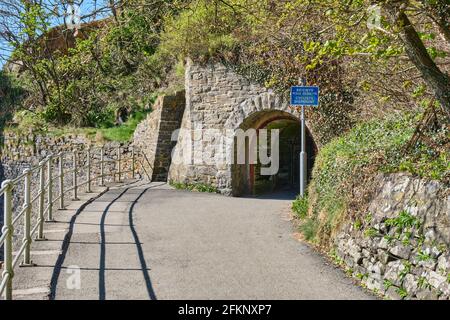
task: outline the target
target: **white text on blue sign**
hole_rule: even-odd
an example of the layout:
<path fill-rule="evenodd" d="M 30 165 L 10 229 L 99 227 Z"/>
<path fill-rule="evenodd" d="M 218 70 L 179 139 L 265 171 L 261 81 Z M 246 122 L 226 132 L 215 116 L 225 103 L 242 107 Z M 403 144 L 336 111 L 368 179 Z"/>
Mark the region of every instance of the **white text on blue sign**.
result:
<path fill-rule="evenodd" d="M 319 87 L 315 86 L 291 86 L 290 103 L 293 106 L 319 106 Z"/>

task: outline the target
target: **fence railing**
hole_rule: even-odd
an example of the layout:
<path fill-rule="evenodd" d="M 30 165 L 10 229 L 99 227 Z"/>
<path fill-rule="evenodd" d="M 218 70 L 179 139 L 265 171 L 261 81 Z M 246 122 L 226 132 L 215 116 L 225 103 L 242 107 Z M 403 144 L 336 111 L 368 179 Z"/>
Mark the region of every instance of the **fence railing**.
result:
<path fill-rule="evenodd" d="M 79 189 L 83 187 L 87 193 L 92 192 L 92 184 L 96 182 L 101 186 L 105 186 L 105 178 L 110 177 L 114 181 L 119 182 L 128 175 L 135 179 L 137 174 L 151 179 L 149 172 L 151 165 L 146 156 L 139 148 L 135 147 L 124 148 L 118 147 L 112 156 L 111 148 L 95 147 L 83 151 L 77 150 L 71 153 L 60 153 L 56 155 L 49 155 L 36 166 L 25 169 L 22 174 L 11 180 L 4 180 L 0 189 L 0 197 L 3 196 L 4 223 L 0 235 L 0 249 L 3 244 L 4 256 L 4 262 L 0 285 L 0 296 L 7 300 L 12 299 L 14 271 L 19 262 L 23 265 L 31 265 L 31 246 L 34 241 L 44 240 L 44 221 L 53 221 L 53 212 L 56 204 L 59 209 L 65 209 L 65 196 L 71 193 L 73 200 L 78 200 Z M 23 218 L 23 238 L 17 251 L 13 252 L 13 241 L 15 234 L 15 227 L 18 223 Z M 19 186 L 24 188 L 19 192 L 23 192 L 23 205 L 13 205 L 14 192 Z M 38 187 L 34 195 L 32 195 L 32 183 L 33 173 L 36 177 L 34 185 Z M 84 165 L 80 164 L 80 158 L 84 159 Z M 128 165 L 128 170 L 124 169 L 124 164 Z M 72 179 L 66 179 L 67 175 L 71 175 Z M 107 166 L 111 169 L 111 165 L 115 169 L 107 170 Z M 34 219 L 36 224 L 31 225 Z M 106 155 L 106 151 L 110 151 L 108 155 Z M 78 180 L 84 177 L 84 181 Z"/>

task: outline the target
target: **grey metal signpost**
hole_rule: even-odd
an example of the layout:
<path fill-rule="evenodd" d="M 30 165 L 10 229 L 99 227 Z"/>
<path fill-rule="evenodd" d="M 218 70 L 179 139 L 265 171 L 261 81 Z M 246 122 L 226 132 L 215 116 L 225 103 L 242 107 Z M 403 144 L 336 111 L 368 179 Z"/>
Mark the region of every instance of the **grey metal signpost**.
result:
<path fill-rule="evenodd" d="M 306 184 L 307 162 L 306 144 L 305 139 L 305 107 L 301 105 L 301 142 L 300 163 L 300 195 L 303 197 L 305 193 Z"/>
<path fill-rule="evenodd" d="M 318 106 L 319 102 L 319 87 L 315 86 L 305 86 L 306 81 L 302 79 L 301 82 L 302 86 L 295 86 L 291 87 L 291 95 L 290 93 L 291 101 L 291 106 L 301 107 L 301 141 L 300 164 L 300 196 L 303 197 L 306 191 L 307 169 L 306 137 L 305 132 L 305 106 Z"/>

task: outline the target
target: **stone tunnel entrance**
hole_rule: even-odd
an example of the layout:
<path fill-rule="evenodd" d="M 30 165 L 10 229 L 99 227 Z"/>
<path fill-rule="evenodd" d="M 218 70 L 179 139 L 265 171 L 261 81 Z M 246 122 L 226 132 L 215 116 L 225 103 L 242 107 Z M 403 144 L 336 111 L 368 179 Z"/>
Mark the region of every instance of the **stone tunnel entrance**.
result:
<path fill-rule="evenodd" d="M 299 167 L 300 137 L 299 120 L 290 108 L 290 101 L 286 95 L 276 93 L 239 75 L 231 68 L 219 63 L 198 64 L 188 60 L 186 66 L 185 86 L 186 90 L 186 105 L 178 127 L 180 131 L 176 139 L 176 145 L 171 154 L 171 160 L 167 176 L 168 180 L 173 182 L 211 185 L 223 194 L 236 196 L 269 192 L 281 189 L 291 189 L 298 190 L 299 180 Z M 257 154 L 256 160 L 247 153 L 248 146 L 253 146 L 245 136 L 242 140 L 241 132 L 246 133 L 250 129 L 255 132 L 256 147 L 266 132 L 265 130 L 279 129 L 279 142 L 278 146 L 279 168 L 274 174 L 268 174 L 267 169 L 272 167 L 270 161 L 270 150 L 262 149 L 261 154 L 269 153 L 260 160 Z M 306 124 L 311 125 L 311 131 L 307 130 L 306 140 L 308 156 L 308 170 L 310 174 L 317 148 L 313 131 L 315 126 L 312 120 Z M 159 132 L 159 122 L 156 112 L 151 112 L 154 121 L 142 127 L 143 131 L 154 128 Z M 244 154 L 243 161 L 235 161 L 237 144 L 243 145 L 244 152 L 239 153 L 240 158 Z M 155 148 L 149 146 L 148 158 L 158 164 L 158 158 L 153 156 Z M 164 131 L 162 137 L 169 137 Z M 269 140 L 265 147 L 270 145 Z"/>
<path fill-rule="evenodd" d="M 237 162 L 238 157 L 237 153 L 239 148 L 239 138 L 235 136 L 234 146 L 235 160 L 232 166 L 232 188 L 234 196 L 251 195 L 255 195 L 284 190 L 299 190 L 299 156 L 301 147 L 300 144 L 300 122 L 298 118 L 291 114 L 280 110 L 268 110 L 254 113 L 244 120 L 240 127 L 242 131 L 247 133 L 245 137 L 245 163 Z M 272 142 L 275 137 L 278 141 L 278 170 L 269 174 L 265 173 L 263 168 L 268 168 L 272 164 L 265 165 L 261 163 L 260 153 L 260 149 L 266 145 L 267 151 L 263 150 L 268 156 L 273 158 L 275 150 L 272 150 Z M 308 157 L 308 164 L 307 168 L 309 181 L 317 149 L 313 139 L 308 129 L 306 131 L 306 149 Z M 252 138 L 249 133 L 254 129 L 256 140 L 251 142 Z M 267 137 L 267 143 L 260 143 L 266 133 Z M 252 150 L 256 150 L 257 157 L 252 156 Z M 278 137 L 273 130 L 279 130 Z"/>

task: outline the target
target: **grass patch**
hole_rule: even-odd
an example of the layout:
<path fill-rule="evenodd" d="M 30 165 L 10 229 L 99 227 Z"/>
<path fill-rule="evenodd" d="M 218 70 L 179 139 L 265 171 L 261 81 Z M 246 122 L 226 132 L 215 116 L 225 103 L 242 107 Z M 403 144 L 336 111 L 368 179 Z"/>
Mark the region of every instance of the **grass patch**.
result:
<path fill-rule="evenodd" d="M 292 210 L 298 218 L 303 219 L 307 217 L 308 213 L 308 198 L 306 194 L 304 197 L 298 196 L 294 201 L 292 204 Z"/>
<path fill-rule="evenodd" d="M 108 128 L 100 129 L 96 130 L 101 133 L 106 140 L 110 141 L 114 141 L 125 142 L 130 141 L 138 124 L 143 120 L 144 120 L 148 112 L 146 111 L 138 111 L 133 113 L 129 119 L 121 125 Z"/>
<path fill-rule="evenodd" d="M 317 221 L 313 218 L 307 218 L 307 220 L 300 226 L 300 230 L 304 236 L 307 241 L 311 241 L 315 240 L 317 233 L 319 225 Z"/>
<path fill-rule="evenodd" d="M 185 190 L 201 192 L 212 193 L 219 193 L 219 191 L 216 187 L 203 183 L 183 183 L 170 181 L 170 185 L 177 189 L 181 190 Z"/>
<path fill-rule="evenodd" d="M 92 140 L 100 139 L 106 141 L 112 141 L 125 142 L 130 141 L 138 124 L 143 120 L 144 120 L 149 111 L 136 111 L 130 116 L 128 120 L 121 125 L 105 128 L 81 127 L 82 128 L 66 127 L 48 127 L 50 128 L 41 127 L 41 130 L 33 129 L 34 132 L 50 135 L 56 137 L 60 137 L 70 135 L 83 135 Z M 23 130 L 20 125 L 19 127 L 11 127 L 7 130 L 14 130 L 18 133 L 23 132 L 27 132 L 27 130 Z M 30 126 L 25 127 L 29 128 Z"/>

